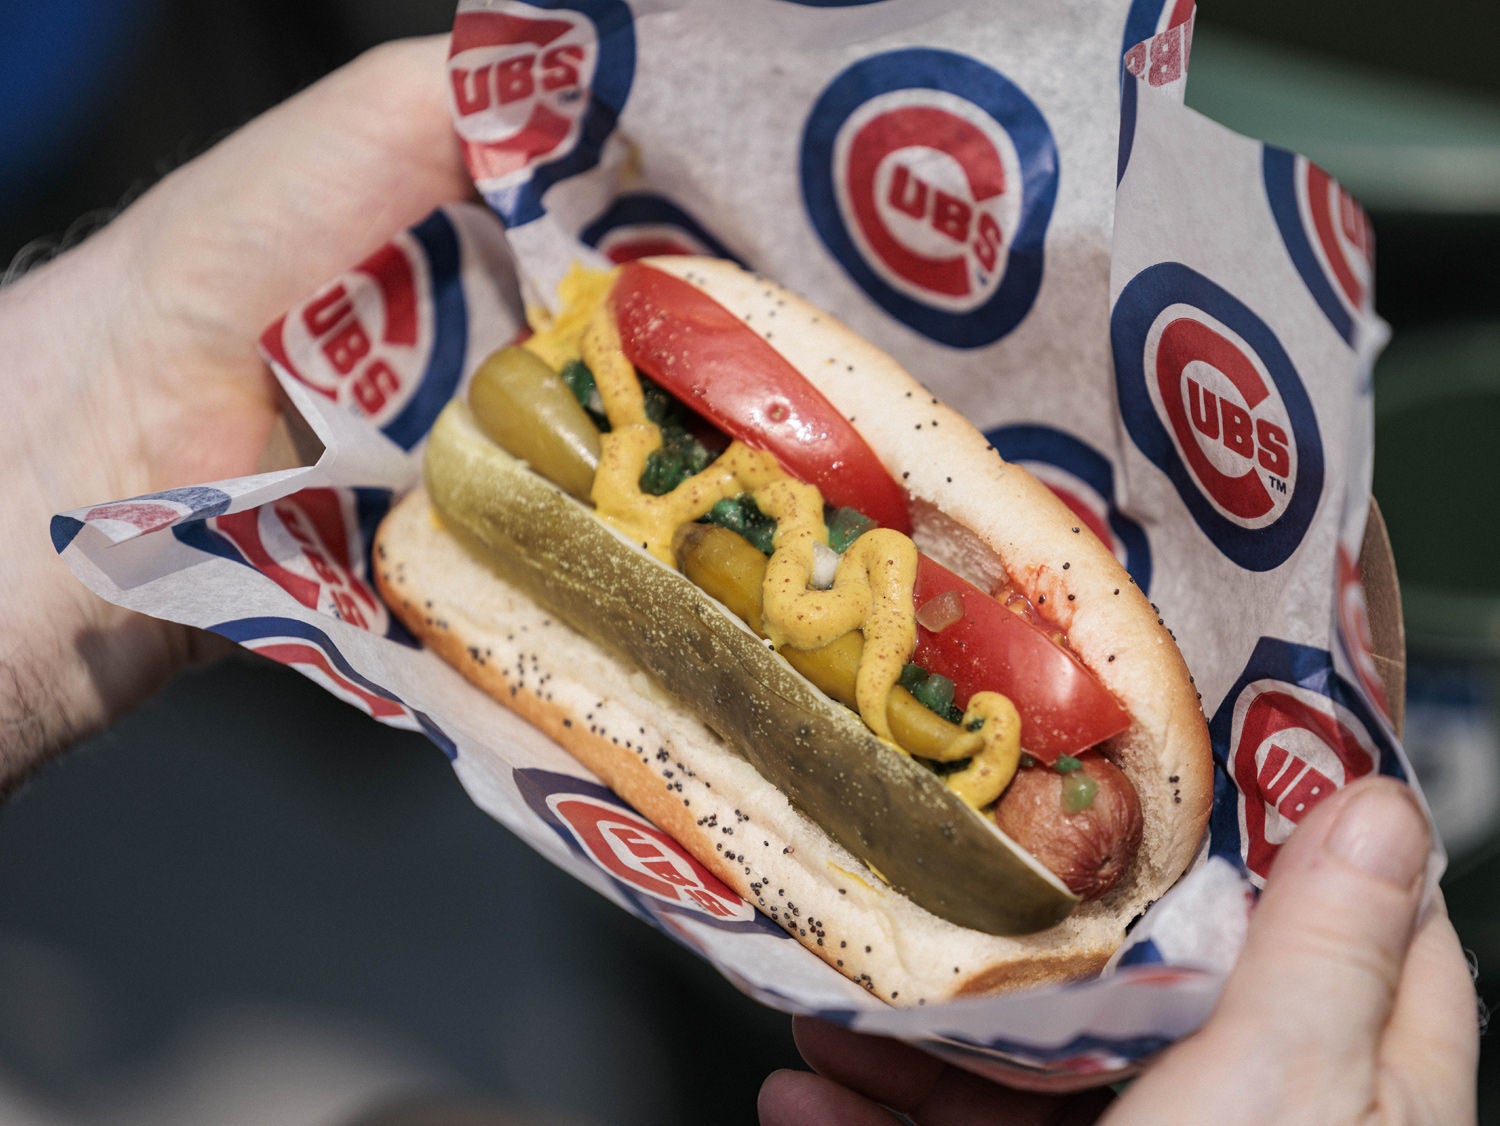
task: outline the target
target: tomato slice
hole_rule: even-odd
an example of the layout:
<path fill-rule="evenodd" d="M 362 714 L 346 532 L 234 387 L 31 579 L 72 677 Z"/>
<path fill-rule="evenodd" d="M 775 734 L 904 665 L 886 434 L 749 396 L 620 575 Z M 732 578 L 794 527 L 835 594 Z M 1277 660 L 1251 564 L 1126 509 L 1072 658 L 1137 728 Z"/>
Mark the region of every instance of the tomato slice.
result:
<path fill-rule="evenodd" d="M 913 660 L 932 673 L 939 673 L 955 682 L 955 704 L 963 708 L 974 691 L 1000 691 L 1012 700 L 1022 719 L 1022 749 L 1048 765 L 1062 754 L 1075 754 L 1127 729 L 1129 714 L 1080 660 L 1038 628 L 975 586 L 924 555 L 919 561 L 914 600 L 918 607 L 948 591 L 957 591 L 963 599 L 964 616 L 937 634 L 920 626 Z"/>
<path fill-rule="evenodd" d="M 849 421 L 786 359 L 738 317 L 690 283 L 637 261 L 623 266 L 611 296 L 625 354 L 638 369 L 731 436 L 773 454 L 790 474 L 817 487 L 830 504 L 855 508 L 885 527 L 910 534 L 907 496 Z"/>
<path fill-rule="evenodd" d="M 774 454 L 789 473 L 818 487 L 828 502 L 857 509 L 886 527 L 911 532 L 906 495 L 856 430 L 800 372 L 734 314 L 690 283 L 638 261 L 622 266 L 611 297 L 625 355 L 641 371 L 729 435 Z M 1060 754 L 1080 752 L 1128 728 L 1129 715 L 1086 667 L 1045 632 L 925 555 L 920 561 L 914 596 L 917 607 L 950 589 L 962 596 L 964 616 L 937 634 L 920 627 L 913 661 L 954 681 L 960 707 L 979 689 L 1003 692 L 1015 702 L 1023 722 L 1023 745 L 1028 753 L 1050 765 Z"/>

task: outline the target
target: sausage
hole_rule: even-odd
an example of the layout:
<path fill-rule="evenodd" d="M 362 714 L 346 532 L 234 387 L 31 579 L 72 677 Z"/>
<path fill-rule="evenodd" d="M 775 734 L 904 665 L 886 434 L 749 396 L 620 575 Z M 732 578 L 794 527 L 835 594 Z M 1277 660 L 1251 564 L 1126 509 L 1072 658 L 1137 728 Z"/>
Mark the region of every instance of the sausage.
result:
<path fill-rule="evenodd" d="M 1079 768 L 1097 786 L 1087 807 L 1070 813 L 1064 803 L 1065 774 L 1041 765 L 1020 769 L 994 812 L 999 827 L 1085 901 L 1099 898 L 1112 889 L 1131 864 L 1141 844 L 1143 827 L 1139 797 L 1125 773 L 1101 755 L 1090 753 L 1078 758 Z"/>

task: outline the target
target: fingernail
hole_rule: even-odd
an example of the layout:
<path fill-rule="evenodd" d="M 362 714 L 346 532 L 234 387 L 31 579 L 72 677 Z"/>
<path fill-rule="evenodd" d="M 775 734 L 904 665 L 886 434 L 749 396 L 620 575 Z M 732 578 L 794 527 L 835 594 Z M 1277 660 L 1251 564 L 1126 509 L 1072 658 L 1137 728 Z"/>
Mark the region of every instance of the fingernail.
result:
<path fill-rule="evenodd" d="M 1410 888 L 1426 868 L 1429 845 L 1427 822 L 1410 791 L 1403 785 L 1391 782 L 1372 785 L 1354 797 L 1340 813 L 1326 843 L 1329 851 L 1354 867 L 1404 890 Z"/>

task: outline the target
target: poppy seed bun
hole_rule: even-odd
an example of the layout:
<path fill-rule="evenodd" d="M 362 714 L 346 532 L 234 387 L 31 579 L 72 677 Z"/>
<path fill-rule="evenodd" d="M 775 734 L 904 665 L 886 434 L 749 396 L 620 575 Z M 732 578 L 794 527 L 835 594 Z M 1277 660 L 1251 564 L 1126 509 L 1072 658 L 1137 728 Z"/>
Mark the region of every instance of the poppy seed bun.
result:
<path fill-rule="evenodd" d="M 1103 748 L 1136 786 L 1145 833 L 1136 864 L 1115 889 L 1044 932 L 1017 938 L 997 937 L 956 926 L 910 903 L 827 837 L 688 710 L 647 678 L 543 611 L 442 530 L 421 490 L 401 501 L 382 525 L 377 542 L 377 581 L 387 602 L 408 627 L 464 675 L 563 745 L 623 798 L 679 841 L 723 881 L 841 972 L 881 997 L 903 1006 L 1095 973 L 1118 946 L 1127 924 L 1182 873 L 1198 847 L 1211 801 L 1211 763 L 1205 724 L 1183 660 L 1155 611 L 1112 555 L 1048 489 L 1020 468 L 1005 464 L 973 426 L 937 402 L 882 352 L 781 288 L 715 259 L 664 258 L 650 264 L 695 284 L 754 328 L 775 312 L 771 341 L 857 428 L 912 497 L 914 536 L 924 551 L 990 590 L 1005 576 L 1068 632 L 1070 646 L 1130 712 L 1133 725 Z M 489 457 L 482 434 L 470 426 L 468 457 Z"/>

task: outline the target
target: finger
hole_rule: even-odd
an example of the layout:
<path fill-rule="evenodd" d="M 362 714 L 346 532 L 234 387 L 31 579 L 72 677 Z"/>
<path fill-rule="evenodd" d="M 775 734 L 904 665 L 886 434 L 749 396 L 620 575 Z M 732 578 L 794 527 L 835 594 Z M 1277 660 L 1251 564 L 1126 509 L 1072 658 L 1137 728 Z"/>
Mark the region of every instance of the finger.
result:
<path fill-rule="evenodd" d="M 794 1020 L 794 1036 L 802 1056 L 821 1076 L 876 1103 L 904 1113 L 921 1126 L 977 1126 L 1001 1120 L 1009 1126 L 1047 1125 L 1052 1126 L 1094 1122 L 1113 1097 L 1108 1090 L 1085 1092 L 1079 1095 L 1055 1096 L 1011 1089 L 988 1081 L 964 1069 L 950 1066 L 911 1045 L 888 1039 L 855 1033 L 837 1026 L 805 1018 Z"/>
<path fill-rule="evenodd" d="M 799 1017 L 793 1020 L 794 1040 L 804 1059 L 815 1071 L 884 1105 L 902 1108 L 914 1106 L 929 1094 L 946 1065 L 931 1055 L 899 1041 L 856 1033 L 842 1027 L 809 1018 Z"/>
<path fill-rule="evenodd" d="M 1406 1114 L 1391 1117 L 1397 1121 L 1467 1122 L 1474 1114 L 1479 1050 L 1479 1004 L 1470 967 L 1440 898 L 1414 937 L 1398 989 L 1382 1052 L 1387 1073 L 1402 1076 L 1400 1083 L 1382 1094 L 1387 1101 L 1406 1101 Z"/>
<path fill-rule="evenodd" d="M 924 1100 L 905 1111 L 918 1126 L 993 1126 L 996 1122 L 1009 1126 L 1088 1126 L 1098 1120 L 1112 1103 L 1114 1095 L 1107 1087 L 1068 1095 L 1051 1095 L 1002 1087 L 957 1068 L 949 1068 L 940 1077 Z"/>
<path fill-rule="evenodd" d="M 1380 1037 L 1390 1016 L 1415 923 L 1431 840 L 1427 822 L 1408 788 L 1390 779 L 1368 779 L 1353 784 L 1316 807 L 1280 850 L 1251 924 L 1244 949 L 1210 1023 L 1216 1035 L 1237 1038 L 1245 1052 L 1271 1053 L 1288 1066 L 1304 1070 L 1349 1068 L 1352 1082 L 1370 1072 Z"/>
<path fill-rule="evenodd" d="M 767 1077 L 760 1091 L 757 1107 L 760 1126 L 804 1126 L 810 1122 L 821 1126 L 892 1126 L 895 1117 L 875 1102 L 822 1076 L 783 1069 Z"/>

